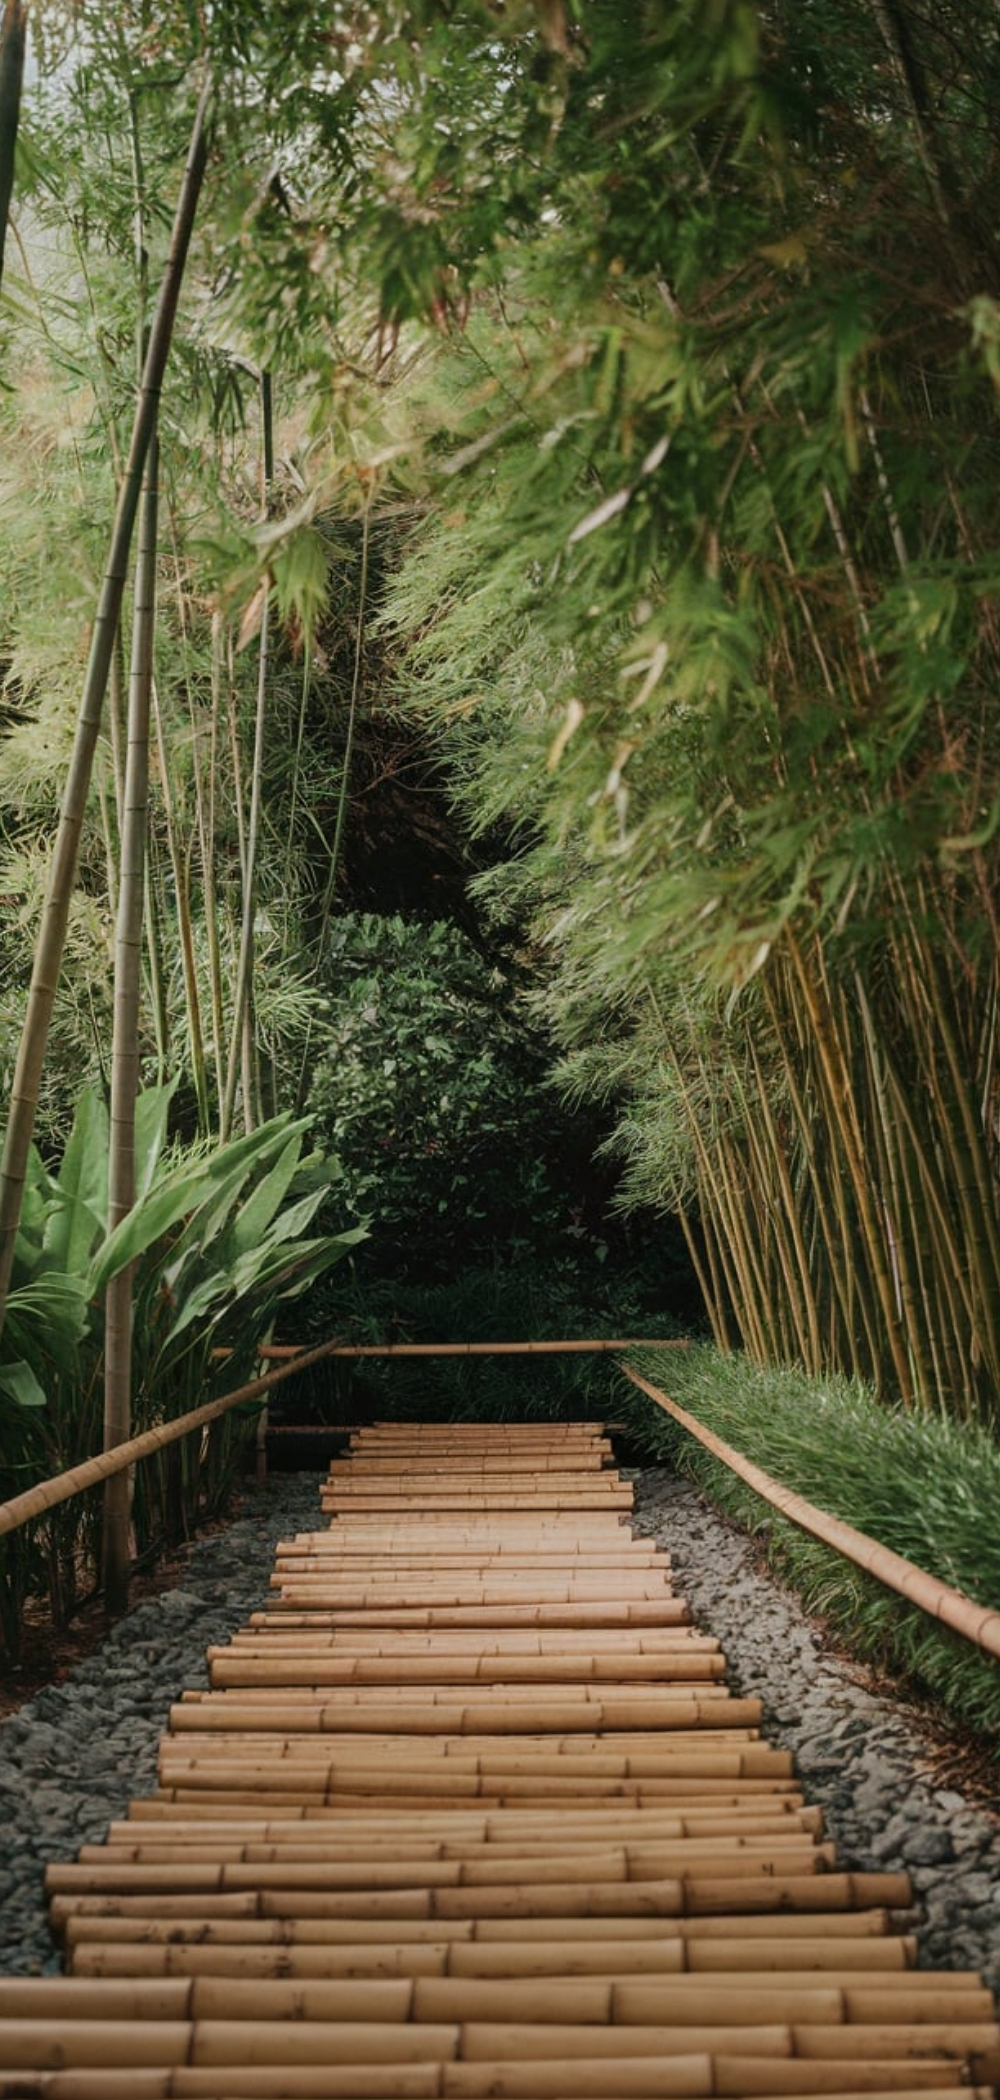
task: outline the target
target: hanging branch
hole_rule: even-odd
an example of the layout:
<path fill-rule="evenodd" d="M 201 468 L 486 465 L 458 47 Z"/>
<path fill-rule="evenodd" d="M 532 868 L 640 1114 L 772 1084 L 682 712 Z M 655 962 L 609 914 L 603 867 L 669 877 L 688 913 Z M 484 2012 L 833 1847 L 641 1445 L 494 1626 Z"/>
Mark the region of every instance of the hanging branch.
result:
<path fill-rule="evenodd" d="M 193 225 L 207 159 L 206 121 L 211 87 L 206 83 L 198 102 L 168 256 L 149 339 L 126 469 L 120 488 L 103 582 L 94 623 L 70 766 L 59 821 L 11 1095 L 11 1104 L 0 1169 L 0 1327 L 5 1311 L 29 1151 L 46 1048 L 63 955 L 93 761 L 119 618 L 130 548 L 146 458 L 154 428 Z"/>

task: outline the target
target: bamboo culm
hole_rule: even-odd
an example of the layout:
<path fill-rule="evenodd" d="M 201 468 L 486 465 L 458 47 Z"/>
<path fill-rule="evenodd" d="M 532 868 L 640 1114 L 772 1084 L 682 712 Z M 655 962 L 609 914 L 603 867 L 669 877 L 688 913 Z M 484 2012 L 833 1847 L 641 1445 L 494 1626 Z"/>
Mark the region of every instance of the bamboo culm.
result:
<path fill-rule="evenodd" d="M 61 967 L 91 773 L 116 635 L 145 461 L 157 417 L 159 401 L 196 210 L 207 161 L 207 120 L 211 85 L 207 82 L 199 97 L 167 261 L 150 335 L 134 420 L 129 455 L 118 498 L 105 572 L 95 617 L 68 778 L 63 799 L 11 1093 L 11 1104 L 0 1169 L 0 1327 L 5 1313 L 27 1165 L 52 1014 Z"/>
<path fill-rule="evenodd" d="M 108 1228 L 112 1230 L 131 1209 L 135 1199 L 135 1106 L 139 1080 L 139 1039 L 146 833 L 148 813 L 150 711 L 155 617 L 158 510 L 158 445 L 155 430 L 147 454 L 136 568 L 119 897 L 116 938 L 110 1123 Z M 131 1426 L 132 1264 L 112 1276 L 105 1293 L 104 1449 L 110 1449 L 128 1439 Z M 125 1472 L 105 1484 L 102 1561 L 106 1610 L 118 1616 L 126 1609 L 128 1590 L 129 1481 Z"/>

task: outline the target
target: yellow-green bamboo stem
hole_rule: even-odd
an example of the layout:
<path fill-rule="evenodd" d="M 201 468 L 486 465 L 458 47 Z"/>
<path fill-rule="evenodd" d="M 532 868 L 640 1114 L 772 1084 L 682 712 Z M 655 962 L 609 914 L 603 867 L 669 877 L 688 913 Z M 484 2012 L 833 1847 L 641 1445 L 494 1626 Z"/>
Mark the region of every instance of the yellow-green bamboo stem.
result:
<path fill-rule="evenodd" d="M 4 1317 L 41 1077 L 63 955 L 93 761 L 117 629 L 143 469 L 156 416 L 194 218 L 207 158 L 206 127 L 209 93 L 207 84 L 199 99 L 157 310 L 151 327 L 142 384 L 136 406 L 127 468 L 121 483 L 105 573 L 95 617 L 69 773 L 63 799 L 10 1100 L 10 1109 L 0 1169 L 0 1325 Z"/>
<path fill-rule="evenodd" d="M 149 731 L 155 622 L 158 503 L 158 448 L 155 428 L 148 449 L 140 517 L 134 600 L 119 904 L 116 931 L 109 1155 L 109 1228 L 113 1229 L 132 1208 L 135 1198 L 135 1104 L 138 1091 L 142 937 L 149 766 Z M 132 1317 L 133 1266 L 128 1264 L 111 1277 L 105 1292 L 104 1447 L 110 1449 L 128 1439 L 131 1423 Z M 127 1606 L 129 1565 L 129 1482 L 124 1472 L 105 1483 L 102 1564 L 106 1609 L 114 1616 Z"/>
<path fill-rule="evenodd" d="M 914 1397 L 909 1362 L 901 1332 L 891 1275 L 885 1257 L 883 1233 L 874 1208 L 874 1195 L 858 1129 L 851 1085 L 829 998 L 821 954 L 814 950 L 815 974 L 793 937 L 787 937 L 796 977 L 811 1024 L 830 1109 L 839 1132 L 862 1228 L 867 1256 L 884 1325 L 889 1354 L 903 1404 L 911 1406 Z"/>

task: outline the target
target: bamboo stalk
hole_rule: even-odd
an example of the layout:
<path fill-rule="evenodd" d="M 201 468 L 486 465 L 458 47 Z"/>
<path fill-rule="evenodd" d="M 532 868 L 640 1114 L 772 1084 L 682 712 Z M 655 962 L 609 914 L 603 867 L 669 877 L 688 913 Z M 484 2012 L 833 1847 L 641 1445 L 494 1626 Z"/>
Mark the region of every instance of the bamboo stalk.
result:
<path fill-rule="evenodd" d="M 161 793 L 173 882 L 192 1072 L 197 1103 L 199 1134 L 207 1136 L 210 1129 L 206 1064 L 191 901 L 190 861 L 191 857 L 190 842 L 185 843 L 179 834 L 170 784 L 169 758 L 162 714 L 154 685 L 153 694 L 153 711 L 157 740 Z"/>
<path fill-rule="evenodd" d="M 368 1656 L 289 1659 L 219 1657 L 211 1667 L 212 1688 L 264 1686 L 317 1688 L 324 1685 L 442 1684 L 496 1681 L 506 1686 L 526 1682 L 685 1682 L 722 1678 L 725 1667 L 722 1657 L 707 1654 L 671 1655 L 668 1651 L 654 1656 L 561 1654 L 550 1652 L 544 1655 L 460 1656 Z"/>
<path fill-rule="evenodd" d="M 75 879 L 81 831 L 112 653 L 114 648 L 141 480 L 158 405 L 191 234 L 207 156 L 206 123 L 211 83 L 206 83 L 198 102 L 165 272 L 151 328 L 125 472 L 121 482 L 105 573 L 95 618 L 69 773 L 64 794 L 10 1098 L 10 1109 L 0 1168 L 0 1326 L 4 1318 L 29 1149 Z"/>
<path fill-rule="evenodd" d="M 146 830 L 148 820 L 149 730 L 155 624 L 158 517 L 158 441 L 155 425 L 148 446 L 141 501 L 135 586 L 114 981 L 114 1007 L 109 1156 L 108 1223 L 112 1230 L 131 1209 L 135 1199 L 135 1106 L 139 1083 L 139 1039 Z M 131 1426 L 132 1382 L 132 1296 L 134 1264 L 128 1264 L 109 1279 L 105 1293 L 105 1374 L 103 1436 L 106 1451 L 128 1439 Z M 105 1609 L 112 1617 L 123 1614 L 128 1600 L 130 1499 L 128 1473 L 122 1472 L 105 1481 L 102 1556 Z"/>
<path fill-rule="evenodd" d="M 892 2092 L 898 2100 L 923 2100 L 927 2092 L 956 2090 L 963 2081 L 968 2100 L 992 2100 L 988 2085 L 970 2086 L 956 2065 L 902 2065 L 871 2060 L 857 2067 L 851 2090 L 837 2065 L 707 2054 L 674 2058 L 660 2066 L 653 2059 L 608 2059 L 580 2064 L 552 2059 L 501 2064 L 489 2062 L 295 2066 L 266 2065 L 156 2070 L 136 2068 L 0 2074 L 0 2096 L 46 2095 L 46 2100 L 443 2100 L 483 2100 L 502 2091 L 508 2100 L 584 2100 L 709 2100 L 709 2096 L 780 2095 L 795 2100 L 816 2094 L 837 2094 L 839 2100 L 859 2100 L 874 2091 Z"/>
<path fill-rule="evenodd" d="M 816 1941 L 817 1957 L 809 1963 L 785 1942 L 722 1942 L 723 1960 L 702 1964 L 700 1947 L 676 1934 L 668 1939 L 620 1940 L 520 1940 L 490 1945 L 474 1941 L 402 1941 L 390 1939 L 360 1945 L 344 1940 L 310 1945 L 223 1943 L 143 1942 L 140 1938 L 77 1942 L 72 1955 L 73 1977 L 202 1978 L 321 1981 L 452 1977 L 480 1981 L 556 1977 L 564 1984 L 592 1974 L 610 1984 L 709 1972 L 718 1978 L 738 1976 L 741 1988 L 753 1991 L 771 1985 L 777 1972 L 818 1973 L 840 1995 L 872 1966 L 879 1966 L 880 1983 L 891 1991 L 906 1985 L 913 1971 L 869 1963 L 872 1947 L 896 1954 L 900 1941 L 865 1942 L 852 1967 L 836 1960 L 838 1949 Z"/>
<path fill-rule="evenodd" d="M 865 1249 L 901 1399 L 905 1406 L 913 1402 L 912 1380 L 879 1222 L 876 1215 L 851 1081 L 831 1002 L 821 950 L 814 951 L 812 969 L 797 943 L 786 934 L 796 976 L 815 1039 L 820 1071 L 823 1075 L 828 1102 L 840 1139 L 864 1236 Z"/>
<path fill-rule="evenodd" d="M 2 280 L 7 228 L 15 178 L 15 149 L 19 120 L 24 66 L 27 14 L 26 0 L 4 0 L 3 13 L 0 19 L 0 284 Z"/>

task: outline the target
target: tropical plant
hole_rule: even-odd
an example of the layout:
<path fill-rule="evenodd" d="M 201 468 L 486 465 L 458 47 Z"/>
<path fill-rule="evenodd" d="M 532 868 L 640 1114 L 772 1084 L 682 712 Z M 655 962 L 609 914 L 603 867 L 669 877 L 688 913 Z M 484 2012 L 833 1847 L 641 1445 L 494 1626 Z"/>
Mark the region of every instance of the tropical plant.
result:
<path fill-rule="evenodd" d="M 136 1103 L 136 1201 L 114 1226 L 108 1208 L 109 1113 L 98 1095 L 85 1091 L 58 1172 L 49 1172 L 33 1148 L 0 1365 L 0 1396 L 5 1430 L 0 1492 L 4 1499 L 100 1450 L 104 1296 L 109 1281 L 128 1267 L 134 1277 L 133 1428 L 137 1434 L 247 1380 L 281 1303 L 303 1291 L 363 1238 L 363 1229 L 310 1234 L 310 1225 L 328 1196 L 329 1169 L 319 1156 L 302 1152 L 308 1120 L 283 1114 L 227 1145 L 179 1156 L 166 1150 L 172 1087 L 146 1089 Z M 140 1474 L 134 1513 L 139 1553 L 170 1529 L 187 1531 L 199 1509 L 211 1508 L 225 1492 L 256 1408 L 222 1419 L 187 1465 L 167 1456 L 159 1473 Z M 60 1581 L 48 1587 L 57 1618 L 71 1610 L 81 1569 L 95 1560 L 93 1500 L 63 1505 L 45 1521 L 44 1533 Z M 37 1550 L 17 1532 L 6 1544 L 0 1587 L 15 1597 L 23 1593 L 25 1558 Z"/>

